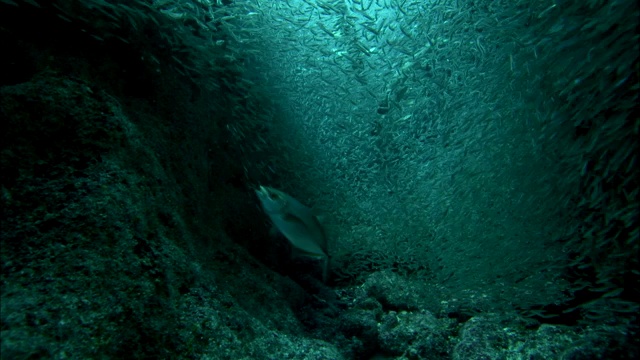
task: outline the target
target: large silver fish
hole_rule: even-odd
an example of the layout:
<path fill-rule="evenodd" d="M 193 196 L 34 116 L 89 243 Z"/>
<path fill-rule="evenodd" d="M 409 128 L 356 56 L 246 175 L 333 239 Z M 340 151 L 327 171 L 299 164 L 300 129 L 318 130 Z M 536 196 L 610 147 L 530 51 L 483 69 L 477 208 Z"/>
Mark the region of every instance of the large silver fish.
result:
<path fill-rule="evenodd" d="M 295 252 L 294 255 L 311 257 L 322 260 L 323 280 L 326 282 L 328 275 L 329 258 L 327 248 L 327 240 L 324 228 L 310 209 L 292 197 L 281 191 L 269 187 L 261 186 L 255 190 L 265 212 L 270 218 L 277 229 L 285 236 L 292 246 Z"/>

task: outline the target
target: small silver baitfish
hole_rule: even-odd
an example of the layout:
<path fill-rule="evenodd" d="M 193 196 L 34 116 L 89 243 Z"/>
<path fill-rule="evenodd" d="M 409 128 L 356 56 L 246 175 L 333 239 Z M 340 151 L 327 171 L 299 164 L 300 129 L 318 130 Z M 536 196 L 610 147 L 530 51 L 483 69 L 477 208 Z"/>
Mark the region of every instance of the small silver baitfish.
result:
<path fill-rule="evenodd" d="M 255 190 L 265 212 L 270 218 L 277 229 L 285 236 L 292 246 L 297 256 L 305 256 L 322 260 L 323 280 L 325 283 L 328 276 L 329 258 L 327 248 L 327 240 L 324 228 L 313 213 L 311 209 L 301 203 L 294 198 L 281 191 L 269 187 L 261 186 Z"/>

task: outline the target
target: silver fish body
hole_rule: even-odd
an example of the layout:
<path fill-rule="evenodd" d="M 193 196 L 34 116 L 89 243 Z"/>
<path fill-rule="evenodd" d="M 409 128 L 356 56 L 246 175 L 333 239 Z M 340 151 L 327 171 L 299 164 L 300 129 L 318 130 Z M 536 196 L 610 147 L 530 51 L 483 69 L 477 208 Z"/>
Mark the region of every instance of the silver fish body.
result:
<path fill-rule="evenodd" d="M 283 192 L 269 187 L 260 186 L 256 193 L 261 202 L 263 209 L 278 230 L 286 237 L 298 256 L 306 256 L 323 260 L 323 279 L 325 282 L 328 275 L 328 262 L 329 258 L 327 248 L 327 240 L 324 228 L 319 221 L 310 208 L 304 205 L 294 198 Z"/>

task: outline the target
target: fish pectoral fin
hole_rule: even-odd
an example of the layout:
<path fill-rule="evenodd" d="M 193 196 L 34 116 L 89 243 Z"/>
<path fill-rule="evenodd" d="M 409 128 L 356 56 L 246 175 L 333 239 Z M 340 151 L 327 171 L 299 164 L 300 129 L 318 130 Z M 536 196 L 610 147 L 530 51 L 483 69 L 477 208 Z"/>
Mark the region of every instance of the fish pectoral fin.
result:
<path fill-rule="evenodd" d="M 300 248 L 296 246 L 296 244 L 292 242 L 292 257 L 307 257 L 315 259 L 321 259 L 327 256 L 323 253 L 321 253 L 310 251 L 305 250 Z"/>
<path fill-rule="evenodd" d="M 292 223 L 302 224 L 306 226 L 301 218 L 290 213 L 285 213 L 287 214 L 282 215 L 282 218 L 285 222 Z"/>

